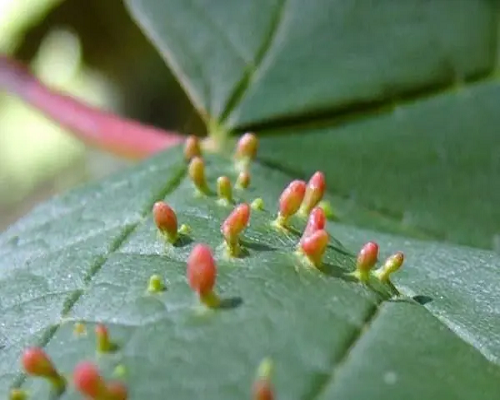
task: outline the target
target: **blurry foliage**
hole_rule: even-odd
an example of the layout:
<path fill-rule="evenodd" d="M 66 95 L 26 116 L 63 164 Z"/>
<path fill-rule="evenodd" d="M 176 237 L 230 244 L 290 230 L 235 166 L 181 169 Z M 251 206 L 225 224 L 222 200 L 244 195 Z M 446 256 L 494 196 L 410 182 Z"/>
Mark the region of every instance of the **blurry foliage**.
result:
<path fill-rule="evenodd" d="M 128 15 L 121 0 L 0 0 L 0 51 L 31 65 L 37 76 L 45 83 L 74 95 L 91 104 L 158 126 L 187 133 L 203 134 L 205 128 L 183 91 L 163 61 Z M 0 92 L 0 231 L 38 202 L 58 192 L 85 181 L 101 177 L 123 166 L 125 161 L 86 147 L 67 133 L 18 100 Z"/>

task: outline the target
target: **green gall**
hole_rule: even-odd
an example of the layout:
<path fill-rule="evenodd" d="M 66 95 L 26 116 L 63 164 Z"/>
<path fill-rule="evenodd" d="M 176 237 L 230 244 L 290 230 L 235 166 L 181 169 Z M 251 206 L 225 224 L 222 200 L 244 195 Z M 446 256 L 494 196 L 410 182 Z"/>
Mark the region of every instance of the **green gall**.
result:
<path fill-rule="evenodd" d="M 397 252 L 389 257 L 385 262 L 381 268 L 374 272 L 374 274 L 380 281 L 385 283 L 389 282 L 391 274 L 399 270 L 402 265 L 404 261 L 404 254 L 401 252 Z"/>
<path fill-rule="evenodd" d="M 257 198 L 252 201 L 251 206 L 252 209 L 261 211 L 264 210 L 264 202 L 262 198 Z"/>
<path fill-rule="evenodd" d="M 153 293 L 158 293 L 165 290 L 165 286 L 163 282 L 161 277 L 159 275 L 155 274 L 156 275 L 152 275 L 149 279 L 148 288 L 148 292 Z"/>
<path fill-rule="evenodd" d="M 232 190 L 231 183 L 228 177 L 224 176 L 222 176 L 217 179 L 217 193 L 219 200 L 225 204 L 229 204 L 233 201 L 232 194 Z"/>

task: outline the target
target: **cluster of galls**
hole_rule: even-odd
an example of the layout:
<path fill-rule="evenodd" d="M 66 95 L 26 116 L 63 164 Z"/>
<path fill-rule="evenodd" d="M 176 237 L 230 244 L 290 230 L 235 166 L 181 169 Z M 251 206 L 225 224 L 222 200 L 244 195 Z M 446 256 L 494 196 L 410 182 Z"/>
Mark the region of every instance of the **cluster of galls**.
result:
<path fill-rule="evenodd" d="M 291 219 L 296 215 L 302 219 L 307 218 L 307 222 L 297 247 L 297 253 L 302 260 L 319 269 L 322 267 L 322 260 L 329 243 L 329 235 L 326 230 L 326 221 L 325 208 L 321 205 L 326 188 L 326 181 L 323 173 L 317 170 L 307 182 L 300 180 L 294 180 L 285 188 L 280 197 L 277 218 L 270 223 L 275 229 L 288 230 Z M 213 290 L 216 278 L 217 270 L 211 249 L 207 245 L 199 244 L 193 248 L 187 262 L 187 275 L 190 286 L 198 294 L 201 301 L 209 307 L 214 308 L 220 306 L 220 300 Z M 398 252 L 390 257 L 381 268 L 372 273 L 378 258 L 378 245 L 370 241 L 361 249 L 356 264 L 356 270 L 350 274 L 362 282 L 368 282 L 371 274 L 379 280 L 392 286 L 389 280 L 389 275 L 399 269 L 404 259 L 403 254 Z M 262 199 L 255 199 L 251 205 L 243 203 L 236 206 L 221 226 L 221 233 L 229 256 L 236 257 L 241 254 L 240 236 L 249 224 L 251 209 L 263 209 Z M 256 135 L 248 133 L 240 137 L 234 157 L 240 173 L 236 187 L 247 188 L 251 179 L 248 170 L 251 161 L 255 158 L 258 146 Z M 205 168 L 198 139 L 191 137 L 186 140 L 185 156 L 189 164 L 189 175 L 196 189 L 201 193 L 209 194 L 209 190 L 205 174 Z M 158 229 L 172 244 L 178 240 L 177 218 L 173 209 L 161 200 L 153 206 L 153 215 Z M 217 179 L 217 192 L 220 202 L 231 205 L 233 201 L 230 179 L 224 176 Z M 158 276 L 154 275 L 150 282 L 150 291 L 161 290 L 162 286 Z"/>
<path fill-rule="evenodd" d="M 329 242 L 329 236 L 326 230 L 326 222 L 325 207 L 321 205 L 326 186 L 324 173 L 318 171 L 311 176 L 310 181 L 294 180 L 285 188 L 280 197 L 277 217 L 271 224 L 275 229 L 288 230 L 291 217 L 307 218 L 307 222 L 297 248 L 298 255 L 316 268 L 321 268 L 323 257 Z M 217 273 L 217 267 L 210 247 L 204 244 L 196 244 L 187 259 L 187 280 L 192 290 L 196 292 L 201 302 L 210 308 L 220 307 L 221 300 L 214 290 Z M 106 382 L 100 375 L 96 366 L 89 362 L 81 362 L 74 370 L 73 381 L 76 388 L 89 399 L 98 400 L 125 400 L 127 396 L 126 388 L 119 382 Z M 362 282 L 368 282 L 372 275 L 384 283 L 390 284 L 389 276 L 400 268 L 404 260 L 403 254 L 399 252 L 389 257 L 380 269 L 372 272 L 378 258 L 378 245 L 372 241 L 363 246 L 358 256 L 355 271 L 350 274 Z M 236 257 L 241 254 L 240 235 L 248 225 L 252 208 L 259 210 L 263 209 L 263 199 L 255 199 L 251 205 L 243 203 L 236 206 L 221 226 L 221 232 L 229 256 Z M 66 385 L 66 379 L 59 374 L 44 351 L 38 348 L 32 348 L 25 351 L 22 360 L 25 370 L 28 374 L 46 378 L 58 392 L 62 392 Z M 189 227 L 184 224 L 179 227 L 177 217 L 173 209 L 163 201 L 157 201 L 153 207 L 153 217 L 158 230 L 169 243 L 176 244 L 180 235 L 189 233 Z M 188 173 L 198 193 L 208 195 L 210 191 L 205 174 L 205 165 L 202 156 L 199 140 L 192 135 L 185 143 L 185 158 L 189 162 Z M 234 188 L 244 189 L 250 185 L 249 165 L 255 157 L 258 146 L 256 135 L 247 133 L 239 140 L 234 157 L 239 174 Z M 274 396 L 270 380 L 270 360 L 264 360 L 259 369 L 253 388 L 253 400 L 272 400 Z M 233 205 L 232 186 L 228 177 L 222 176 L 217 179 L 217 194 L 219 203 L 225 205 Z M 114 349 L 104 325 L 97 325 L 96 330 L 98 351 L 107 352 Z M 159 275 L 152 275 L 147 290 L 154 293 L 164 290 L 164 285 Z M 24 392 L 17 389 L 12 392 L 11 400 L 24 398 Z"/>
<path fill-rule="evenodd" d="M 116 381 L 107 382 L 102 376 L 94 363 L 87 361 L 82 361 L 75 366 L 72 376 L 72 381 L 75 388 L 89 400 L 127 400 L 127 389 L 123 383 Z M 65 390 L 68 383 L 67 379 L 59 372 L 50 358 L 42 348 L 38 347 L 32 347 L 24 350 L 21 359 L 21 363 L 25 372 L 30 376 L 46 379 L 50 383 L 53 393 L 60 396 Z M 108 330 L 104 325 L 98 324 L 95 329 L 97 345 L 97 351 L 101 353 L 107 353 L 112 351 L 116 348 L 114 343 L 110 341 Z M 28 398 L 27 392 L 21 389 L 13 389 L 10 394 L 10 400 L 23 400 Z"/>

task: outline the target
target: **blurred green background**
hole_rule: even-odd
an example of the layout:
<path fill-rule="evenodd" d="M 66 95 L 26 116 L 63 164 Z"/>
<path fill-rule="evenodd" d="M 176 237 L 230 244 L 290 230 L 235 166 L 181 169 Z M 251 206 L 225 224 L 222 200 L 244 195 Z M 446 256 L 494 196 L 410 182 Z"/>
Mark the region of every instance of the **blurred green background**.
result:
<path fill-rule="evenodd" d="M 128 15 L 122 0 L 0 0 L 0 53 L 7 54 L 30 65 L 33 72 L 46 84 L 77 97 L 90 104 L 154 125 L 187 133 L 204 134 L 204 126 L 179 85 L 161 58 Z M 0 91 L 0 232 L 38 203 L 53 195 L 85 182 L 100 178 L 126 166 L 131 162 L 87 147 L 65 131 L 16 98 Z"/>

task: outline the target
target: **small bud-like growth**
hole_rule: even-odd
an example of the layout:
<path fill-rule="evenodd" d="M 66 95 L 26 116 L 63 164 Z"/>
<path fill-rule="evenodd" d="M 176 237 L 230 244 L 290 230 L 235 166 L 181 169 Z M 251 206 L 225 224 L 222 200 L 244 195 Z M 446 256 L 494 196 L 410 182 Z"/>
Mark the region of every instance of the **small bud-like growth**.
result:
<path fill-rule="evenodd" d="M 326 225 L 326 218 L 324 212 L 320 207 L 316 207 L 310 212 L 307 224 L 304 231 L 301 241 L 315 232 L 324 229 Z"/>
<path fill-rule="evenodd" d="M 80 322 L 76 322 L 74 325 L 74 329 L 73 331 L 75 336 L 82 336 L 86 334 L 86 327 L 84 323 Z"/>
<path fill-rule="evenodd" d="M 312 209 L 317 206 L 322 199 L 325 191 L 326 186 L 324 174 L 318 170 L 310 179 L 307 186 L 303 201 L 300 208 L 300 213 L 305 216 L 309 215 Z"/>
<path fill-rule="evenodd" d="M 236 187 L 243 189 L 247 189 L 250 184 L 251 176 L 250 178 L 250 173 L 247 171 L 243 171 L 239 173 L 236 183 Z"/>
<path fill-rule="evenodd" d="M 193 249 L 190 254 L 187 261 L 187 276 L 189 285 L 199 296 L 201 301 L 209 307 L 216 307 L 220 304 L 220 300 L 213 290 L 215 284 L 217 272 L 216 264 L 211 251 L 207 245 L 201 244 L 197 244 Z"/>
<path fill-rule="evenodd" d="M 38 347 L 32 347 L 25 350 L 23 353 L 21 361 L 24 368 L 27 374 L 48 379 L 53 386 L 58 391 L 62 391 L 65 386 L 65 380 L 58 372 L 50 359 L 43 349 Z"/>
<path fill-rule="evenodd" d="M 399 270 L 402 265 L 404 261 L 404 254 L 401 252 L 397 252 L 389 257 L 385 262 L 382 267 L 375 271 L 375 276 L 382 282 L 388 282 L 391 274 Z"/>
<path fill-rule="evenodd" d="M 255 158 L 258 148 L 258 140 L 255 134 L 251 133 L 245 133 L 239 140 L 237 146 L 235 154 L 235 158 L 238 160 L 247 160 L 249 161 Z"/>
<path fill-rule="evenodd" d="M 184 235 L 189 235 L 187 234 L 191 233 L 191 228 L 190 226 L 186 224 L 182 224 L 179 229 L 179 234 Z"/>
<path fill-rule="evenodd" d="M 128 396 L 128 394 L 126 386 L 120 382 L 110 382 L 107 386 L 108 395 L 107 399 L 112 400 L 127 400 Z"/>
<path fill-rule="evenodd" d="M 100 323 L 95 326 L 95 332 L 97 343 L 97 349 L 98 351 L 103 353 L 110 352 L 112 349 L 112 344 L 109 337 L 109 333 L 107 327 L 103 324 Z"/>
<path fill-rule="evenodd" d="M 369 276 L 370 272 L 376 263 L 378 258 L 378 254 L 379 248 L 376 242 L 368 242 L 363 246 L 358 255 L 356 265 L 356 269 L 354 274 L 360 281 L 365 282 L 369 281 Z"/>
<path fill-rule="evenodd" d="M 148 292 L 153 293 L 158 293 L 165 290 L 165 286 L 160 276 L 155 274 L 150 277 L 148 285 Z"/>
<path fill-rule="evenodd" d="M 9 394 L 9 400 L 25 400 L 28 398 L 27 393 L 25 390 L 17 388 L 13 389 L 12 388 Z"/>
<path fill-rule="evenodd" d="M 221 226 L 221 232 L 225 240 L 230 255 L 237 256 L 240 250 L 239 237 L 242 231 L 247 227 L 250 216 L 250 206 L 245 203 L 239 205 L 234 209 Z"/>
<path fill-rule="evenodd" d="M 279 211 L 276 223 L 281 226 L 286 226 L 289 218 L 297 212 L 304 198 L 305 193 L 306 189 L 306 182 L 299 180 L 293 180 L 282 193 L 279 200 Z"/>
<path fill-rule="evenodd" d="M 252 390 L 252 400 L 274 400 L 274 390 L 271 383 L 272 363 L 270 359 L 264 359 L 259 366 Z"/>
<path fill-rule="evenodd" d="M 326 250 L 329 240 L 328 234 L 325 230 L 321 229 L 316 231 L 310 235 L 302 239 L 300 243 L 300 248 L 310 261 L 315 266 L 319 268 L 322 262 L 322 258 Z"/>
<path fill-rule="evenodd" d="M 188 161 L 195 157 L 200 157 L 201 155 L 201 148 L 199 140 L 196 136 L 191 135 L 186 139 L 185 144 L 184 151 L 185 159 Z"/>
<path fill-rule="evenodd" d="M 255 210 L 260 210 L 261 212 L 264 208 L 264 202 L 262 198 L 257 198 L 253 200 L 251 204 L 251 208 Z"/>
<path fill-rule="evenodd" d="M 105 381 L 94 364 L 90 362 L 85 361 L 79 363 L 75 368 L 73 374 L 73 381 L 77 390 L 84 395 L 93 400 L 109 399 L 110 395 Z"/>
<path fill-rule="evenodd" d="M 230 204 L 232 201 L 232 190 L 231 183 L 228 177 L 224 176 L 222 176 L 217 179 L 217 193 L 220 201 L 224 202 L 226 204 Z"/>
<path fill-rule="evenodd" d="M 206 179 L 205 170 L 205 165 L 203 160 L 199 157 L 194 157 L 191 161 L 188 168 L 188 173 L 190 178 L 195 186 L 200 192 L 204 193 L 208 193 L 208 187 Z"/>
<path fill-rule="evenodd" d="M 163 201 L 159 201 L 154 204 L 153 209 L 153 214 L 156 225 L 160 232 L 165 235 L 169 242 L 173 243 L 177 240 L 178 228 L 177 217 L 174 211 L 168 204 Z"/>
<path fill-rule="evenodd" d="M 324 212 L 327 219 L 330 219 L 335 217 L 335 215 L 334 211 L 330 202 L 325 200 L 321 200 L 318 206 L 323 209 Z"/>

